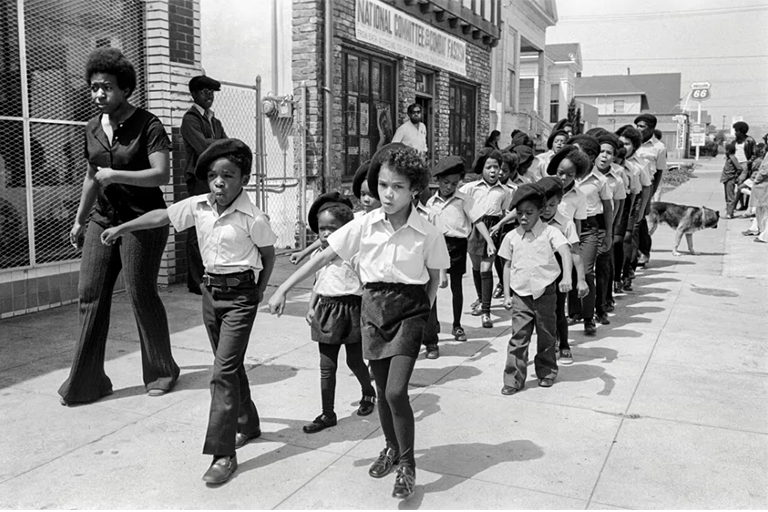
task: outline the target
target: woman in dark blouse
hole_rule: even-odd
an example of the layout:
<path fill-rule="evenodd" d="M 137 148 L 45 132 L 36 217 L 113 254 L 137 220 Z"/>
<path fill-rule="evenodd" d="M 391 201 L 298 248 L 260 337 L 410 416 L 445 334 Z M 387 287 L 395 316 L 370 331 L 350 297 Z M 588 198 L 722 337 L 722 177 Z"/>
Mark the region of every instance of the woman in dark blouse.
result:
<path fill-rule="evenodd" d="M 86 78 L 91 89 L 91 97 L 101 114 L 89 120 L 85 130 L 85 153 L 87 168 L 77 215 L 69 236 L 71 244 L 83 247 L 79 284 L 80 334 L 70 375 L 59 390 L 62 405 L 92 402 L 112 393 L 112 384 L 104 369 L 106 340 L 109 328 L 112 293 L 118 274 L 122 270 L 127 293 L 131 301 L 139 332 L 144 384 L 150 396 L 159 396 L 171 390 L 179 376 L 179 369 L 172 357 L 167 316 L 156 286 L 161 260 L 169 232 L 167 227 L 134 232 L 113 245 L 103 245 L 99 238 L 103 230 L 135 218 L 150 210 L 166 207 L 160 187 L 168 182 L 170 141 L 160 121 L 152 114 L 127 102 L 137 83 L 134 67 L 116 48 L 101 48 L 90 54 L 86 69 Z"/>

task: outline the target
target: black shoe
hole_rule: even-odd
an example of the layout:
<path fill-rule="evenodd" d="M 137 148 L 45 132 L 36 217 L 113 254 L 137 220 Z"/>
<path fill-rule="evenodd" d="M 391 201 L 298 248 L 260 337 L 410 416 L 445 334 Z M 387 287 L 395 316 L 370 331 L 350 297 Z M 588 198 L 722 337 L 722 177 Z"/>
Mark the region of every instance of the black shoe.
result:
<path fill-rule="evenodd" d="M 370 415 L 373 411 L 375 407 L 374 405 L 376 397 L 374 396 L 366 396 L 364 395 L 359 403 L 359 407 L 357 411 L 357 416 L 365 416 Z"/>
<path fill-rule="evenodd" d="M 426 356 L 424 356 L 428 359 L 435 359 L 439 358 L 439 349 L 437 345 L 435 344 L 429 344 L 431 345 L 426 345 Z"/>
<path fill-rule="evenodd" d="M 214 458 L 213 462 L 202 478 L 207 483 L 213 485 L 220 485 L 228 481 L 236 470 L 237 468 L 237 462 L 236 455 L 232 456 L 229 456 Z"/>
<path fill-rule="evenodd" d="M 504 395 L 508 396 L 513 395 L 520 391 L 521 389 L 510 386 L 505 385 L 500 392 Z"/>
<path fill-rule="evenodd" d="M 596 327 L 594 323 L 595 322 L 585 322 L 584 325 L 584 334 L 587 335 L 591 336 L 596 334 Z"/>
<path fill-rule="evenodd" d="M 623 282 L 623 290 L 626 291 L 632 291 L 632 279 L 630 278 L 625 278 Z"/>
<path fill-rule="evenodd" d="M 615 304 L 613 303 L 608 303 L 604 305 L 603 309 L 606 313 L 610 313 L 614 311 L 615 309 Z"/>
<path fill-rule="evenodd" d="M 600 323 L 602 325 L 609 325 L 610 323 L 607 313 L 603 313 L 601 314 L 596 316 L 596 321 Z"/>
<path fill-rule="evenodd" d="M 583 320 L 580 314 L 578 315 L 569 316 L 567 321 L 569 326 L 578 324 L 582 322 Z"/>
<path fill-rule="evenodd" d="M 308 434 L 320 432 L 326 428 L 332 427 L 337 425 L 337 418 L 335 414 L 329 416 L 325 414 L 321 414 L 321 415 L 314 419 L 313 422 L 303 427 L 303 431 Z"/>
<path fill-rule="evenodd" d="M 397 450 L 391 447 L 387 447 L 381 451 L 377 460 L 373 463 L 369 469 L 369 476 L 376 478 L 381 478 L 389 474 L 394 464 L 399 463 L 399 454 Z"/>
<path fill-rule="evenodd" d="M 614 282 L 613 289 L 613 290 L 615 294 L 619 294 L 623 292 L 623 288 L 622 283 L 617 281 L 618 282 Z"/>
<path fill-rule="evenodd" d="M 408 497 L 413 493 L 415 485 L 415 470 L 408 466 L 400 466 L 397 471 L 396 478 L 392 494 L 393 498 L 403 499 Z"/>
<path fill-rule="evenodd" d="M 245 445 L 252 440 L 256 439 L 261 436 L 262 432 L 261 432 L 260 428 L 250 434 L 246 434 L 238 432 L 236 435 L 235 446 L 236 449 L 240 449 Z"/>
<path fill-rule="evenodd" d="M 554 379 L 548 378 L 544 378 L 539 380 L 539 387 L 547 388 L 552 387 L 554 383 Z"/>

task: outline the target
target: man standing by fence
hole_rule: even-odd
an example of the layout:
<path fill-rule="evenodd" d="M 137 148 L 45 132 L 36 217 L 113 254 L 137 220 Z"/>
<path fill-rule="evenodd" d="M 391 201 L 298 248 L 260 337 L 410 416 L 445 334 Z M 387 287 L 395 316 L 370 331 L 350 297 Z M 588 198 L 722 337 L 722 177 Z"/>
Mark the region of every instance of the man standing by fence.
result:
<path fill-rule="evenodd" d="M 197 180 L 195 176 L 195 169 L 199 156 L 216 140 L 228 138 L 220 121 L 215 116 L 211 109 L 214 99 L 214 91 L 220 91 L 221 83 L 207 76 L 194 76 L 189 83 L 189 87 L 194 103 L 183 117 L 180 130 L 183 139 L 186 158 L 185 179 L 189 196 L 209 193 L 209 188 L 206 180 Z M 187 283 L 189 291 L 196 294 L 201 294 L 200 287 L 204 270 L 201 257 L 195 227 L 187 229 Z"/>

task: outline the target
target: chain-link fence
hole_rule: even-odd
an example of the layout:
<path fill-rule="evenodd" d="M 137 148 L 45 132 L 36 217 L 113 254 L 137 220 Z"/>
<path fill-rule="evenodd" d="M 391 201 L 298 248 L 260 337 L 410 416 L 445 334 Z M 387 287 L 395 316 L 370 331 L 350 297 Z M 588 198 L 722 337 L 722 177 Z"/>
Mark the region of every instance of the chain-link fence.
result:
<path fill-rule="evenodd" d="M 222 82 L 221 91 L 217 92 L 214 107 L 217 116 L 222 122 L 227 136 L 238 138 L 247 143 L 254 151 L 254 167 L 251 180 L 246 190 L 250 197 L 270 218 L 270 223 L 278 238 L 276 249 L 283 250 L 303 247 L 302 242 L 305 238 L 306 194 L 306 179 L 304 151 L 304 87 L 299 87 L 290 95 L 276 97 L 270 96 L 262 98 L 260 80 L 257 76 L 256 84 L 251 85 Z"/>
<path fill-rule="evenodd" d="M 0 3 L 0 269 L 35 266 L 40 264 L 75 259 L 78 255 L 68 242 L 68 235 L 77 210 L 85 167 L 83 156 L 85 122 L 97 112 L 90 100 L 90 92 L 84 76 L 87 55 L 97 47 L 119 47 L 137 70 L 137 88 L 130 101 L 137 106 L 145 105 L 144 48 L 144 2 L 140 0 L 5 0 Z M 18 17 L 20 5 L 23 11 Z"/>

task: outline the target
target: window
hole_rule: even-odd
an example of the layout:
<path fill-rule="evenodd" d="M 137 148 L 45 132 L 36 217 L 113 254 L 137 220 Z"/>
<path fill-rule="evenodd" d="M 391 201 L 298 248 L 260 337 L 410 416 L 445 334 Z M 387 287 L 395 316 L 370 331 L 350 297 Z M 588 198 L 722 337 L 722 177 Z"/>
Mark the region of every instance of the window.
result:
<path fill-rule="evenodd" d="M 474 158 L 475 142 L 475 113 L 476 109 L 475 88 L 458 82 L 451 81 L 449 85 L 449 154 L 464 157 L 467 162 L 472 162 Z"/>
<path fill-rule="evenodd" d="M 560 86 L 559 84 L 551 84 L 550 109 L 550 123 L 556 123 L 559 119 L 559 108 Z"/>
<path fill-rule="evenodd" d="M 532 78 L 521 78 L 519 81 L 519 111 L 524 112 L 530 112 L 535 110 L 536 95 L 535 92 L 535 80 Z"/>
<path fill-rule="evenodd" d="M 378 148 L 388 143 L 394 135 L 394 67 L 391 62 L 375 58 L 363 53 L 350 52 L 345 50 L 342 54 L 342 77 L 343 169 L 343 178 L 351 178 L 361 163 L 371 158 Z"/>
<path fill-rule="evenodd" d="M 508 87 L 508 107 L 515 109 L 516 89 L 517 82 L 516 77 L 516 73 L 514 69 L 509 69 L 508 72 L 509 76 Z"/>
<path fill-rule="evenodd" d="M 624 113 L 625 104 L 625 100 L 614 100 L 613 105 L 613 113 Z"/>

